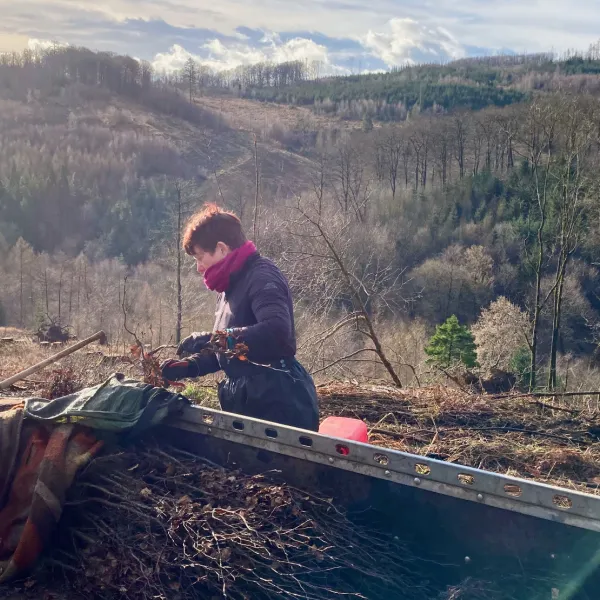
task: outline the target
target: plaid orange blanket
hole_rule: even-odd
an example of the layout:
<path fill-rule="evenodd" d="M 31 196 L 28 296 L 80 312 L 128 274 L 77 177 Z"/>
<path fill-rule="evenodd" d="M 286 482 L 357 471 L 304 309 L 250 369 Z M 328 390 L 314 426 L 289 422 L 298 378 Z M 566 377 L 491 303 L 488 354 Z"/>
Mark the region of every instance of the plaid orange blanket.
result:
<path fill-rule="evenodd" d="M 11 417 L 4 411 L 5 418 L 0 420 L 0 449 L 8 447 L 14 455 L 14 448 L 18 449 L 17 464 L 12 480 L 0 481 L 0 491 L 9 487 L 5 504 L 0 504 L 0 584 L 30 569 L 46 546 L 61 515 L 66 493 L 80 468 L 91 460 L 101 448 L 102 442 L 98 441 L 90 429 L 71 424 L 55 426 L 32 423 L 22 427 L 18 422 L 22 415 L 22 407 L 11 410 Z M 0 476 L 5 472 L 0 459 Z"/>
<path fill-rule="evenodd" d="M 25 401 L 0 398 L 0 583 L 29 570 L 47 545 L 62 513 L 66 494 L 80 468 L 91 460 L 103 445 L 94 432 L 107 432 L 128 437 L 138 435 L 189 405 L 189 400 L 180 395 L 115 374 L 102 383 L 50 402 L 41 398 L 30 398 Z"/>

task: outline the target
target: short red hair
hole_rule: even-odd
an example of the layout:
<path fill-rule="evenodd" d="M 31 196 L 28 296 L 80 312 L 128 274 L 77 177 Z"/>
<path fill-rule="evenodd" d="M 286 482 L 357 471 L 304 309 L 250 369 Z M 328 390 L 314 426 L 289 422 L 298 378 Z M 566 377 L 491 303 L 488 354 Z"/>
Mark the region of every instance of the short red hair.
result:
<path fill-rule="evenodd" d="M 194 255 L 194 248 L 198 247 L 206 252 L 214 253 L 218 242 L 222 242 L 233 250 L 242 246 L 247 240 L 242 228 L 241 221 L 234 213 L 220 209 L 216 204 L 206 204 L 203 209 L 191 217 L 186 226 L 183 237 L 183 248 L 188 255 Z"/>

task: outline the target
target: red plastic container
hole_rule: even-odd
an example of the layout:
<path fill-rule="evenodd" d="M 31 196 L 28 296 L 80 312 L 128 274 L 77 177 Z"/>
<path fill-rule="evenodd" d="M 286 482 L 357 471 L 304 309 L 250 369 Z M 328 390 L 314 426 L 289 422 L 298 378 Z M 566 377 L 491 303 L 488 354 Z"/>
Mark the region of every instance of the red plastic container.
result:
<path fill-rule="evenodd" d="M 321 424 L 319 428 L 319 433 L 325 435 L 359 442 L 368 443 L 368 432 L 366 423 L 358 419 L 330 416 L 325 419 Z"/>

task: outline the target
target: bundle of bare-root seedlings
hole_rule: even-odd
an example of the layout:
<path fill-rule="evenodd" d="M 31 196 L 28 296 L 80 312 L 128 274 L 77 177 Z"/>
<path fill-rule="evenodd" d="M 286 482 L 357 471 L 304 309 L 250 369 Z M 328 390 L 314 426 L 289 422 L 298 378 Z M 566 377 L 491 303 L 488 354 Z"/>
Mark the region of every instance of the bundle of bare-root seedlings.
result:
<path fill-rule="evenodd" d="M 456 574 L 442 573 L 447 566 L 415 555 L 391 533 L 361 525 L 331 501 L 274 481 L 268 474 L 251 476 L 223 468 L 179 449 L 148 443 L 96 458 L 79 476 L 69 494 L 53 545 L 27 579 L 0 588 L 0 598 L 59 600 L 145 600 L 149 598 L 170 600 L 267 599 L 295 599 L 312 600 L 348 598 L 426 600 L 513 600 L 526 592 L 519 577 L 512 585 L 499 589 L 494 577 L 487 581 L 468 579 L 456 582 Z"/>
<path fill-rule="evenodd" d="M 167 598 L 175 600 L 202 598 L 296 598 L 311 599 L 340 598 L 392 598 L 431 599 L 438 594 L 422 577 L 424 566 L 404 553 L 392 537 L 355 526 L 330 501 L 272 481 L 263 476 L 248 476 L 221 468 L 177 449 L 147 445 L 95 460 L 80 476 L 70 495 L 61 524 L 57 542 L 33 578 L 37 588 L 51 591 L 53 581 L 68 581 L 68 588 L 88 598 Z M 65 575 L 57 578 L 57 570 Z"/>

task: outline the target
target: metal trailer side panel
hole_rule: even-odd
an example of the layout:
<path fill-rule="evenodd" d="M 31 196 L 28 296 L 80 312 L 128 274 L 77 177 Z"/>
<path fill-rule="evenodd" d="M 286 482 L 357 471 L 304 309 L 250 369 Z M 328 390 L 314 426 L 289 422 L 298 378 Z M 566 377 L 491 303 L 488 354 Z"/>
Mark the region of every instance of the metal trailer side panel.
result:
<path fill-rule="evenodd" d="M 350 442 L 221 412 L 192 408 L 187 413 L 158 432 L 162 439 L 221 465 L 240 469 L 249 474 L 268 472 L 289 484 L 329 498 L 349 510 L 356 522 L 389 534 L 392 550 L 411 553 L 422 561 L 432 561 L 424 572 L 441 586 L 457 584 L 466 577 L 482 578 L 506 587 L 506 598 L 533 599 L 571 598 L 584 600 L 600 598 L 600 498 L 446 463 L 369 445 Z M 571 508 L 560 508 L 551 501 L 556 496 L 567 499 Z M 522 492 L 518 498 L 506 493 L 505 486 L 513 492 L 517 488 Z M 472 483 L 463 484 L 457 475 L 472 477 Z M 419 472 L 415 471 L 415 465 L 429 468 Z M 340 446 L 349 454 L 339 454 Z"/>

